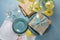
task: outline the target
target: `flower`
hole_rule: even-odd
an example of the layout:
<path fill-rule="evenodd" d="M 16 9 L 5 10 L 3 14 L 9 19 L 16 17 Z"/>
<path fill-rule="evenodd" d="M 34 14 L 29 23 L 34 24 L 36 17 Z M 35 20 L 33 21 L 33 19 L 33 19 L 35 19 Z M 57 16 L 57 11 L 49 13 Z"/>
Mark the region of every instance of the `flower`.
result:
<path fill-rule="evenodd" d="M 19 2 L 24 3 L 25 3 L 24 0 L 18 0 Z"/>
<path fill-rule="evenodd" d="M 28 0 L 31 2 L 35 2 L 35 0 Z"/>
<path fill-rule="evenodd" d="M 27 37 L 28 36 L 31 36 L 32 34 L 32 32 L 28 29 L 26 32 Z"/>
<path fill-rule="evenodd" d="M 38 2 L 34 2 L 33 7 L 40 7 L 40 3 Z"/>
<path fill-rule="evenodd" d="M 42 9 L 42 5 L 41 7 L 39 2 L 34 2 L 33 4 L 29 6 L 29 10 L 36 12 L 38 12 Z"/>
<path fill-rule="evenodd" d="M 29 8 L 28 9 L 32 11 L 33 5 L 31 5 L 27 7 Z"/>
<path fill-rule="evenodd" d="M 41 7 L 39 2 L 34 2 L 33 7 L 32 11 L 33 10 L 34 12 L 38 12 L 42 9 L 42 5 Z"/>
<path fill-rule="evenodd" d="M 52 16 L 53 14 L 53 10 L 45 10 L 44 13 L 46 16 Z"/>
<path fill-rule="evenodd" d="M 54 8 L 54 4 L 53 1 L 48 1 L 45 3 L 45 7 L 49 9 L 53 9 Z"/>
<path fill-rule="evenodd" d="M 38 12 L 43 8 L 41 6 L 39 7 L 33 7 L 32 11 L 33 10 L 34 12 Z"/>

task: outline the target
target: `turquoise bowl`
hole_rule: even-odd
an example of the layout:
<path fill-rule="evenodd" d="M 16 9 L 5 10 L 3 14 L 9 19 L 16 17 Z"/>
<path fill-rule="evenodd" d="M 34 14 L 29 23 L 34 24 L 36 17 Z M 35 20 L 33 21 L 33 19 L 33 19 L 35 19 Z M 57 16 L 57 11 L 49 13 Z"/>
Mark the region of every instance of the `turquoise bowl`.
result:
<path fill-rule="evenodd" d="M 28 28 L 27 24 L 28 26 L 28 24 L 26 20 L 22 18 L 17 18 L 19 19 L 15 19 L 12 25 L 12 28 L 14 32 L 18 34 L 22 34 L 22 33 L 26 32 L 26 31 Z"/>

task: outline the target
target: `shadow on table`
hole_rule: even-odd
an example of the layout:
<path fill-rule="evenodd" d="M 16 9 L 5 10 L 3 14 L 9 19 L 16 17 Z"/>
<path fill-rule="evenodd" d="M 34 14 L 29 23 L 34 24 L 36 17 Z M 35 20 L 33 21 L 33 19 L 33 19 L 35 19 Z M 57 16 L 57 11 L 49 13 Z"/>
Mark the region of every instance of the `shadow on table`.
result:
<path fill-rule="evenodd" d="M 36 40 L 45 40 L 46 35 L 49 33 L 52 28 L 52 25 L 49 26 L 49 27 L 43 35 L 37 35 L 35 39 Z"/>

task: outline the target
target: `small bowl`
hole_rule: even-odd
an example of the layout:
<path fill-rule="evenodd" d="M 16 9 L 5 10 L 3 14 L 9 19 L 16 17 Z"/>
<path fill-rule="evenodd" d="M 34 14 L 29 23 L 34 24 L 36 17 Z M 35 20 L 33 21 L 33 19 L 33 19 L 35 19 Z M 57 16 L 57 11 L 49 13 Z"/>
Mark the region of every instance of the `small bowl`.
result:
<path fill-rule="evenodd" d="M 12 25 L 12 28 L 14 32 L 18 34 L 22 34 L 22 33 L 26 32 L 26 31 L 28 28 L 27 24 L 28 26 L 28 24 L 26 20 L 22 18 L 17 18 L 19 19 L 15 19 Z"/>

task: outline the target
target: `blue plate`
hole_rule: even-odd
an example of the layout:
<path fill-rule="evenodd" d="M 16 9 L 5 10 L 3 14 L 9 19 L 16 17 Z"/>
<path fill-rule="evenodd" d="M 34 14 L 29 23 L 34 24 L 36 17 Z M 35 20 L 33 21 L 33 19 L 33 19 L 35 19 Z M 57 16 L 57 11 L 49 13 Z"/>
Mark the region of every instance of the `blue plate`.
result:
<path fill-rule="evenodd" d="M 28 25 L 26 20 L 21 18 L 17 18 L 19 19 L 15 19 L 12 26 L 13 31 L 18 34 L 23 34 L 21 33 L 27 32 L 25 31 L 29 28 L 28 27 L 27 25 Z"/>

